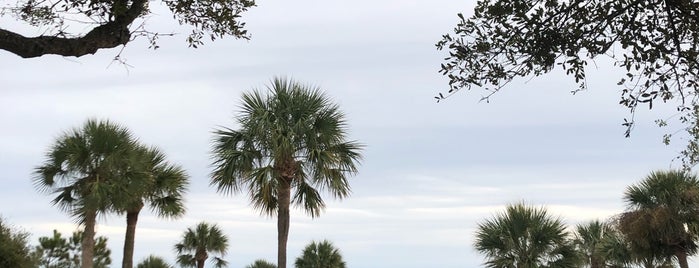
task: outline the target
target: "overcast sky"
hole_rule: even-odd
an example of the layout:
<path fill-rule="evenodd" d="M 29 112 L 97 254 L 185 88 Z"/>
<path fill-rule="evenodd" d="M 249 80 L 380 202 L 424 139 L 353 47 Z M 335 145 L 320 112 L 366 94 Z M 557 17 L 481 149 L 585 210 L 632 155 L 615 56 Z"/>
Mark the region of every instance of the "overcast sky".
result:
<path fill-rule="evenodd" d="M 63 131 L 80 125 L 88 118 L 108 119 L 127 126 L 144 143 L 160 147 L 172 162 L 182 165 L 191 176 L 191 188 L 187 198 L 187 216 L 178 220 L 163 220 L 142 212 L 136 238 L 136 262 L 152 253 L 174 261 L 173 246 L 186 228 L 202 221 L 220 224 L 231 241 L 227 259 L 233 268 L 241 268 L 260 258 L 276 262 L 276 221 L 249 209 L 247 196 L 221 196 L 208 186 L 210 134 L 217 126 L 234 127 L 242 91 L 264 88 L 274 76 L 286 76 L 323 88 L 348 116 L 351 137 L 367 145 L 359 174 L 351 179 L 354 194 L 346 200 L 336 201 L 327 195 L 328 209 L 316 220 L 295 209 L 292 215 L 288 252 L 290 264 L 310 241 L 328 239 L 340 249 L 350 268 L 390 267 L 478 267 L 484 260 L 472 248 L 474 229 L 477 223 L 500 212 L 506 204 L 518 202 L 545 206 L 570 225 L 619 213 L 625 208 L 621 198 L 625 188 L 652 171 L 680 166 L 674 159 L 682 143 L 665 146 L 660 141 L 665 130 L 653 126 L 652 120 L 670 116 L 671 107 L 638 112 L 639 125 L 628 140 L 624 138 L 621 123 L 628 112 L 618 104 L 619 93 L 615 85 L 619 72 L 603 61 L 589 69 L 590 90 L 573 95 L 574 83 L 560 72 L 512 84 L 488 103 L 479 102 L 482 91 L 462 92 L 438 104 L 432 97 L 447 88 L 447 79 L 437 73 L 443 55 L 433 45 L 456 25 L 458 11 L 471 15 L 474 1 L 438 0 L 330 1 L 296 0 L 265 0 L 244 15 L 252 40 L 224 39 L 190 50 L 184 41 L 188 29 L 176 25 L 160 4 L 152 4 L 156 12 L 147 22 L 153 30 L 184 33 L 173 37 L 161 37 L 159 50 L 148 50 L 145 38 L 127 45 L 122 54 L 130 67 L 111 62 L 121 49 L 105 50 L 78 59 L 50 56 L 26 60 L 0 50 L 0 216 L 32 233 L 32 242 L 56 229 L 68 234 L 77 228 L 70 217 L 49 204 L 51 197 L 37 192 L 31 184 L 31 170 L 43 162 L 46 150 Z M 108 237 L 115 268 L 120 267 L 125 219 L 117 216 L 100 219 L 97 234 Z M 2 28 L 18 27 L 28 34 L 40 34 L 4 19 Z"/>

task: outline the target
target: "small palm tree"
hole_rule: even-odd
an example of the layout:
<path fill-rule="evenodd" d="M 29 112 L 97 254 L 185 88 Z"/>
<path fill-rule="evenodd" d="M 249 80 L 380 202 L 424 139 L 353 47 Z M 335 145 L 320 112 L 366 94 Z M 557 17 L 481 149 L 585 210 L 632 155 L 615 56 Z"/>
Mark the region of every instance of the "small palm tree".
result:
<path fill-rule="evenodd" d="M 277 268 L 277 266 L 276 265 L 272 263 L 262 259 L 259 259 L 247 266 L 245 267 L 248 268 Z"/>
<path fill-rule="evenodd" d="M 297 268 L 345 268 L 346 264 L 343 259 L 339 250 L 333 246 L 331 242 L 326 240 L 317 243 L 314 241 L 304 249 L 301 256 L 296 259 L 295 266 Z"/>
<path fill-rule="evenodd" d="M 629 210 L 621 216 L 620 227 L 635 249 L 650 252 L 664 256 L 675 256 L 681 268 L 688 268 L 687 257 L 695 253 L 698 248 L 699 232 L 697 228 L 699 224 L 699 179 L 695 176 L 683 171 L 675 170 L 653 172 L 638 184 L 629 186 L 626 191 L 624 198 L 628 206 Z"/>
<path fill-rule="evenodd" d="M 124 195 L 140 187 L 137 183 L 125 188 L 125 182 L 132 174 L 130 158 L 135 144 L 131 134 L 126 128 L 108 121 L 99 121 L 90 119 L 82 127 L 70 130 L 57 139 L 47 154 L 47 159 L 44 164 L 36 168 L 35 172 L 34 185 L 41 191 L 56 195 L 52 203 L 76 218 L 84 227 L 82 245 L 81 268 L 93 268 L 93 260 L 95 241 L 95 227 L 98 214 L 113 211 L 114 200 L 123 200 Z"/>
<path fill-rule="evenodd" d="M 151 255 L 150 255 L 139 263 L 136 267 L 137 268 L 172 268 L 174 267 L 170 265 L 162 258 L 157 256 Z"/>
<path fill-rule="evenodd" d="M 545 209 L 529 207 L 521 204 L 507 206 L 505 213 L 498 215 L 494 218 L 479 224 L 475 244 L 476 250 L 486 255 L 487 260 L 484 266 L 493 268 L 508 267 L 535 268 L 560 267 L 579 267 L 580 258 L 568 237 L 566 227 L 560 219 L 549 216 Z"/>
<path fill-rule="evenodd" d="M 357 164 L 361 157 L 359 152 L 362 146 L 356 142 L 347 140 L 345 119 L 339 108 L 317 89 L 306 86 L 290 80 L 275 78 L 267 96 L 257 90 L 243 95 L 242 115 L 238 116 L 239 130 L 228 129 L 216 131 L 213 151 L 214 165 L 211 184 L 217 187 L 218 192 L 229 194 L 247 191 L 254 208 L 258 209 L 264 214 L 277 217 L 278 241 L 278 268 L 286 268 L 286 251 L 290 221 L 289 210 L 292 203 L 302 208 L 313 217 L 317 217 L 326 206 L 318 190 L 325 190 L 338 199 L 346 197 L 351 193 L 347 177 L 357 172 Z"/>
<path fill-rule="evenodd" d="M 222 257 L 214 257 L 212 260 L 217 268 L 227 266 L 227 262 L 221 258 L 226 254 L 228 246 L 228 239 L 216 224 L 211 225 L 207 223 L 203 222 L 197 225 L 194 229 L 188 228 L 183 235 L 181 242 L 175 245 L 175 249 L 177 253 L 177 263 L 184 267 L 192 267 L 203 268 L 206 260 L 209 258 L 209 253 L 216 253 Z"/>
<path fill-rule="evenodd" d="M 134 181 L 141 186 L 137 192 L 132 192 L 124 204 L 122 204 L 126 213 L 127 225 L 125 236 L 124 251 L 122 263 L 122 268 L 132 268 L 135 242 L 136 227 L 139 215 L 142 209 L 145 205 L 149 205 L 151 210 L 161 217 L 176 218 L 185 214 L 185 207 L 183 197 L 188 185 L 188 177 L 185 171 L 181 167 L 167 163 L 164 154 L 156 148 L 149 148 L 139 145 L 134 154 L 134 168 L 140 169 L 141 176 L 134 178 Z"/>

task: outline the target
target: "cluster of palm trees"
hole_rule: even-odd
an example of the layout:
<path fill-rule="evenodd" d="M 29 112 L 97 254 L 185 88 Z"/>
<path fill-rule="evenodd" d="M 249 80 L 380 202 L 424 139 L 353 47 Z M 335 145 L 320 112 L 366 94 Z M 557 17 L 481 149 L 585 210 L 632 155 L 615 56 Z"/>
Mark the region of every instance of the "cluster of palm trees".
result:
<path fill-rule="evenodd" d="M 624 195 L 624 199 L 628 207 L 626 211 L 603 222 L 596 220 L 577 225 L 573 234 L 569 233 L 566 226 L 560 218 L 553 217 L 542 207 L 535 207 L 519 204 L 507 206 L 505 212 L 479 224 L 474 245 L 475 249 L 486 256 L 485 267 L 514 267 L 523 268 L 546 267 L 578 267 L 586 265 L 592 268 L 611 267 L 637 267 L 650 268 L 678 266 L 682 268 L 688 268 L 687 257 L 697 253 L 699 238 L 699 180 L 696 176 L 679 170 L 653 172 L 640 182 L 628 187 Z"/>
<path fill-rule="evenodd" d="M 142 208 L 147 205 L 160 216 L 169 217 L 178 217 L 183 215 L 185 211 L 183 196 L 188 186 L 188 176 L 182 168 L 167 162 L 163 153 L 156 148 L 145 146 L 135 139 L 128 129 L 106 120 L 102 121 L 90 119 L 80 128 L 72 129 L 58 138 L 47 154 L 47 158 L 43 165 L 36 168 L 34 183 L 40 190 L 54 194 L 53 204 L 70 214 L 83 226 L 82 251 L 81 262 L 83 267 L 93 267 L 95 227 L 97 216 L 106 213 L 126 214 L 127 224 L 124 247 L 123 266 L 131 268 L 133 264 L 134 241 L 138 216 Z"/>
<path fill-rule="evenodd" d="M 290 220 L 289 211 L 291 203 L 298 206 L 313 217 L 319 216 L 326 206 L 318 190 L 325 190 L 339 200 L 351 194 L 347 177 L 356 174 L 362 145 L 346 139 L 347 127 L 343 114 L 335 104 L 317 88 L 304 85 L 289 79 L 274 78 L 267 92 L 253 91 L 242 95 L 242 112 L 237 118 L 240 128 L 236 130 L 227 128 L 216 130 L 214 134 L 212 185 L 220 194 L 248 193 L 252 206 L 264 214 L 278 217 L 278 268 L 286 268 L 286 249 Z M 40 190 L 54 195 L 53 204 L 70 214 L 83 226 L 82 268 L 92 268 L 96 219 L 100 214 L 113 213 L 126 216 L 127 223 L 122 268 L 132 268 L 136 229 L 139 213 L 148 205 L 157 215 L 170 218 L 182 217 L 185 212 L 184 197 L 188 184 L 188 176 L 182 167 L 167 162 L 164 154 L 155 147 L 146 146 L 137 140 L 127 128 L 106 120 L 89 119 L 82 127 L 69 130 L 57 139 L 46 155 L 46 161 L 35 170 L 34 184 Z M 179 264 L 194 264 L 200 268 L 208 255 L 186 243 L 201 239 L 194 234 L 200 231 L 211 234 L 221 231 L 203 222 L 185 235 L 183 242 L 177 246 Z M 219 249 L 228 241 L 219 241 L 214 249 Z M 218 267 L 226 264 L 223 260 L 215 258 Z"/>

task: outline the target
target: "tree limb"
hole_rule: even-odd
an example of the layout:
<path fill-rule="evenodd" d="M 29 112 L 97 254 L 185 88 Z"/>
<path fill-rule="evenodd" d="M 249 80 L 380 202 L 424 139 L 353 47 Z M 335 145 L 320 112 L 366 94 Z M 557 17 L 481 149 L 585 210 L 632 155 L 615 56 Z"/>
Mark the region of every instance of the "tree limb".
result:
<path fill-rule="evenodd" d="M 48 54 L 79 57 L 84 55 L 96 53 L 98 49 L 112 48 L 126 44 L 130 41 L 131 33 L 129 29 L 129 25 L 142 14 L 145 8 L 146 0 L 135 0 L 127 10 L 121 14 L 118 14 L 115 19 L 94 28 L 83 36 L 79 37 L 68 37 L 48 36 L 26 37 L 11 31 L 0 28 L 0 49 L 8 51 L 17 55 L 23 58 L 33 58 Z"/>

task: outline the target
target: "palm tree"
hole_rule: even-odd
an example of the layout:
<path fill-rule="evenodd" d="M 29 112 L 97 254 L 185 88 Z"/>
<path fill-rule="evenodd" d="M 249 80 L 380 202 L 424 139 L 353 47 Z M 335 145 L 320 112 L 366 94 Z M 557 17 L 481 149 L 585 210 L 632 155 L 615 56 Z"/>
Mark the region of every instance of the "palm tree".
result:
<path fill-rule="evenodd" d="M 326 240 L 317 243 L 314 241 L 304 249 L 301 256 L 296 259 L 295 266 L 297 268 L 345 268 L 346 264 L 343 260 L 339 250 L 333 246 L 331 242 Z"/>
<path fill-rule="evenodd" d="M 678 170 L 653 172 L 638 184 L 629 186 L 626 191 L 624 198 L 628 206 L 629 210 L 621 216 L 620 223 L 621 230 L 636 249 L 650 251 L 666 256 L 674 256 L 678 262 L 681 268 L 688 268 L 687 257 L 697 252 L 697 241 L 699 234 L 697 227 L 699 223 L 699 181 L 696 176 Z"/>
<path fill-rule="evenodd" d="M 139 187 L 136 183 L 124 189 L 124 180 L 132 175 L 133 171 L 129 169 L 130 164 L 130 156 L 135 143 L 129 131 L 123 127 L 108 121 L 99 121 L 90 119 L 82 127 L 70 130 L 57 139 L 47 154 L 47 158 L 44 164 L 36 168 L 35 173 L 34 184 L 39 190 L 56 195 L 52 203 L 76 218 L 84 227 L 82 246 L 81 264 L 83 268 L 93 268 L 95 225 L 98 214 L 107 212 L 113 209 L 113 201 L 122 198 L 124 193 L 128 193 Z"/>
<path fill-rule="evenodd" d="M 604 253 L 600 251 L 600 247 L 606 237 L 610 235 L 613 232 L 611 226 L 598 220 L 594 220 L 586 223 L 577 225 L 576 228 L 575 238 L 574 242 L 579 251 L 584 255 L 584 263 L 591 268 L 600 268 L 605 267 L 606 259 Z"/>
<path fill-rule="evenodd" d="M 221 258 L 226 254 L 228 246 L 228 239 L 217 225 L 211 225 L 202 221 L 194 229 L 188 228 L 185 232 L 180 243 L 175 245 L 175 249 L 177 253 L 177 263 L 184 267 L 192 267 L 203 268 L 205 262 L 209 256 L 209 252 L 216 253 L 221 256 L 212 258 L 216 268 L 227 267 L 227 262 Z"/>
<path fill-rule="evenodd" d="M 257 259 L 259 260 L 256 260 L 251 264 L 245 267 L 248 268 L 276 268 L 278 267 L 274 264 L 262 259 Z"/>
<path fill-rule="evenodd" d="M 136 150 L 134 158 L 136 164 L 141 171 L 141 176 L 134 178 L 139 185 L 142 185 L 138 192 L 132 192 L 129 199 L 125 204 L 125 208 L 127 223 L 122 264 L 123 268 L 133 268 L 133 259 L 136 227 L 139 215 L 142 209 L 146 204 L 150 206 L 151 210 L 159 216 L 164 217 L 175 218 L 184 215 L 185 209 L 183 195 L 187 188 L 188 182 L 188 177 L 185 171 L 181 167 L 169 164 L 165 160 L 165 155 L 156 148 L 150 148 L 139 146 Z"/>
<path fill-rule="evenodd" d="M 151 255 L 150 255 L 139 263 L 136 267 L 137 268 L 172 268 L 174 267 L 170 265 L 162 258 L 157 256 Z"/>
<path fill-rule="evenodd" d="M 242 112 L 237 118 L 240 130 L 226 129 L 216 131 L 213 150 L 214 166 L 211 183 L 217 187 L 217 191 L 226 194 L 230 194 L 247 191 L 253 207 L 270 216 L 277 215 L 278 243 L 278 268 L 286 268 L 286 248 L 290 223 L 289 210 L 291 203 L 301 207 L 312 217 L 316 217 L 325 208 L 325 204 L 318 190 L 325 190 L 338 199 L 346 197 L 350 194 L 350 187 L 346 176 L 357 173 L 357 165 L 361 157 L 359 152 L 362 146 L 356 142 L 346 140 L 346 121 L 338 106 L 316 88 L 312 88 L 290 80 L 275 78 L 272 82 L 268 95 L 255 91 L 243 94 Z"/>
<path fill-rule="evenodd" d="M 475 249 L 486 256 L 485 266 L 494 268 L 505 267 L 529 268 L 560 267 L 579 267 L 580 259 L 573 245 L 569 240 L 566 227 L 560 219 L 551 217 L 544 208 L 529 207 L 521 204 L 507 206 L 505 213 L 479 224 L 476 234 Z"/>

